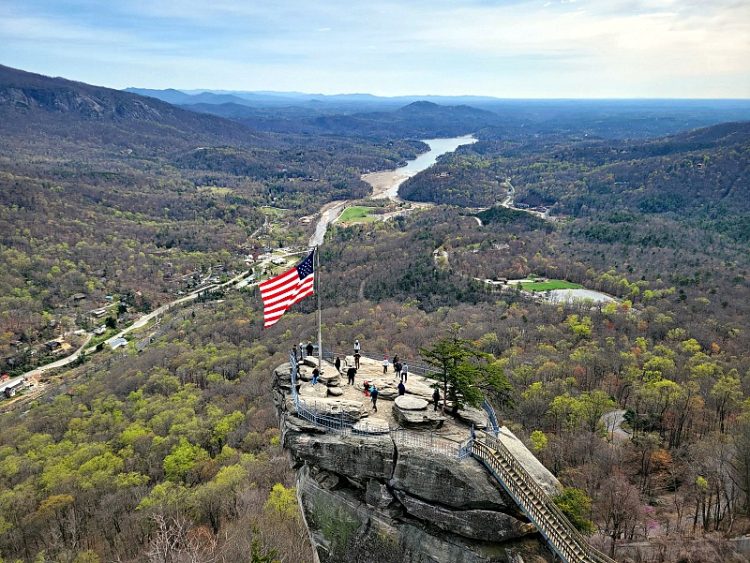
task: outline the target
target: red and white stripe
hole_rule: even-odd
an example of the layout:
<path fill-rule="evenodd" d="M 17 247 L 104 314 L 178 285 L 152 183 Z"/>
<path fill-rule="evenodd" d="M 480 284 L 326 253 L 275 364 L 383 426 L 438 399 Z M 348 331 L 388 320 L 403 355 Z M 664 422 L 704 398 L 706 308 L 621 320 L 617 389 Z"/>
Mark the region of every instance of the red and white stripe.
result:
<path fill-rule="evenodd" d="M 307 276 L 301 280 L 296 266 L 289 270 L 259 284 L 264 310 L 264 328 L 269 327 L 276 323 L 289 307 L 306 297 L 314 293 L 314 273 Z"/>

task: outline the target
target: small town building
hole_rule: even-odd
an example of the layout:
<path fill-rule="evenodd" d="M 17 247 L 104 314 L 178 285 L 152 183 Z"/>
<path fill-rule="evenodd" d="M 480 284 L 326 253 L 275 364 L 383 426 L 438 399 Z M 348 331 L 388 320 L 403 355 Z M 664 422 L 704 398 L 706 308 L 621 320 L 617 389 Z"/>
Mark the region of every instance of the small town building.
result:
<path fill-rule="evenodd" d="M 107 342 L 111 349 L 115 350 L 121 347 L 127 346 L 128 342 L 124 337 L 119 337 L 108 340 Z"/>
<path fill-rule="evenodd" d="M 16 395 L 17 392 L 23 389 L 26 385 L 26 381 L 24 376 L 19 376 L 0 383 L 0 391 L 6 398 L 10 398 Z"/>

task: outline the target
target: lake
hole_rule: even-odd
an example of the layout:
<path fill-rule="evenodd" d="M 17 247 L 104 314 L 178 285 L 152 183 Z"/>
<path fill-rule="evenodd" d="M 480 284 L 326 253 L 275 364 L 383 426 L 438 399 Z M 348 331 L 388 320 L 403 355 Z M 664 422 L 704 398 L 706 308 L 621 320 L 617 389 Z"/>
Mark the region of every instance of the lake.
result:
<path fill-rule="evenodd" d="M 392 170 L 369 173 L 362 175 L 362 179 L 373 187 L 372 199 L 387 199 L 398 200 L 398 189 L 404 181 L 435 164 L 440 156 L 454 151 L 461 146 L 476 143 L 477 139 L 471 135 L 461 136 L 462 137 L 434 139 L 428 139 L 421 141 L 429 146 L 430 150 L 420 155 L 403 166 Z"/>

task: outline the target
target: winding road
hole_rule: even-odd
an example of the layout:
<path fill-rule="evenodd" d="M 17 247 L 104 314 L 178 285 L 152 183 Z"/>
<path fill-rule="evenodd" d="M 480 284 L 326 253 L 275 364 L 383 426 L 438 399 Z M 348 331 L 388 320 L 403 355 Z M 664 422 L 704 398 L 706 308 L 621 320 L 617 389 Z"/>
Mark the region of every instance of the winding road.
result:
<path fill-rule="evenodd" d="M 626 441 L 631 439 L 631 433 L 621 427 L 625 420 L 624 416 L 627 411 L 620 409 L 618 410 L 614 410 L 604 414 L 600 420 L 604 425 L 607 431 L 607 434 L 611 437 L 612 441 Z"/>
<path fill-rule="evenodd" d="M 431 149 L 398 169 L 365 174 L 361 177 L 373 187 L 372 199 L 389 199 L 395 202 L 402 202 L 398 197 L 398 187 L 407 179 L 432 166 L 440 155 L 455 151 L 460 146 L 478 141 L 472 135 L 447 139 L 434 139 L 424 140 Z M 163 305 L 151 312 L 142 316 L 130 325 L 106 340 L 107 344 L 145 326 L 171 309 L 195 301 L 202 292 L 233 287 L 238 289 L 259 284 L 259 282 L 250 283 L 248 277 L 251 272 L 247 269 L 225 283 L 207 286 Z M 321 208 L 320 217 L 316 225 L 315 231 L 309 240 L 309 247 L 322 245 L 329 225 L 337 219 L 346 207 L 352 204 L 355 200 L 345 200 L 328 203 Z M 88 332 L 84 343 L 74 352 L 68 356 L 25 372 L 22 376 L 33 383 L 37 383 L 40 376 L 47 372 L 70 365 L 82 356 L 96 352 L 96 346 L 88 346 L 94 334 Z M 269 264 L 273 258 L 285 257 L 294 253 L 276 255 L 256 264 L 261 269 Z M 412 203 L 413 208 L 427 208 L 430 204 Z M 388 214 L 390 216 L 408 211 L 404 210 Z M 267 221 L 255 233 L 267 226 Z"/>
<path fill-rule="evenodd" d="M 133 331 L 145 326 L 150 322 L 172 309 L 195 301 L 202 292 L 220 289 L 240 288 L 256 285 L 260 282 L 249 283 L 250 270 L 245 270 L 224 283 L 210 285 L 159 307 L 153 311 L 140 317 L 133 323 L 105 341 L 107 344 L 117 338 L 123 337 Z M 79 359 L 83 355 L 88 355 L 96 352 L 96 346 L 87 346 L 93 337 L 93 333 L 87 333 L 84 343 L 73 353 L 63 358 L 25 372 L 22 376 L 27 380 L 36 384 L 40 376 L 47 372 L 70 365 Z M 262 268 L 266 266 L 275 258 L 288 256 L 285 254 L 279 254 L 258 263 L 258 267 Z"/>

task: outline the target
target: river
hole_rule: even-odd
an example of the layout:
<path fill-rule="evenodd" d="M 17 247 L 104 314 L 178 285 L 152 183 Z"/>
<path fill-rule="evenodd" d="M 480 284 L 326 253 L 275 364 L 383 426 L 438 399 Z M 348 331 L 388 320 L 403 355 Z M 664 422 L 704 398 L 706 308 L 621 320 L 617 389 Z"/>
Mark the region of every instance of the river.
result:
<path fill-rule="evenodd" d="M 459 137 L 435 139 L 428 139 L 421 141 L 429 146 L 429 150 L 396 169 L 363 174 L 360 178 L 374 187 L 371 195 L 371 199 L 390 199 L 394 201 L 400 201 L 398 197 L 398 189 L 405 180 L 434 165 L 440 156 L 454 151 L 461 146 L 477 142 L 476 138 L 471 135 Z M 323 243 L 328 227 L 352 201 L 348 200 L 332 202 L 323 207 L 314 232 L 309 241 L 309 247 L 319 246 Z"/>
<path fill-rule="evenodd" d="M 430 150 L 420 155 L 403 166 L 393 170 L 375 172 L 362 175 L 362 179 L 373 187 L 372 199 L 390 199 L 399 202 L 398 189 L 403 182 L 435 164 L 440 156 L 454 151 L 461 146 L 477 142 L 476 138 L 470 135 L 460 137 L 436 139 L 428 139 L 421 141 L 429 146 Z"/>

